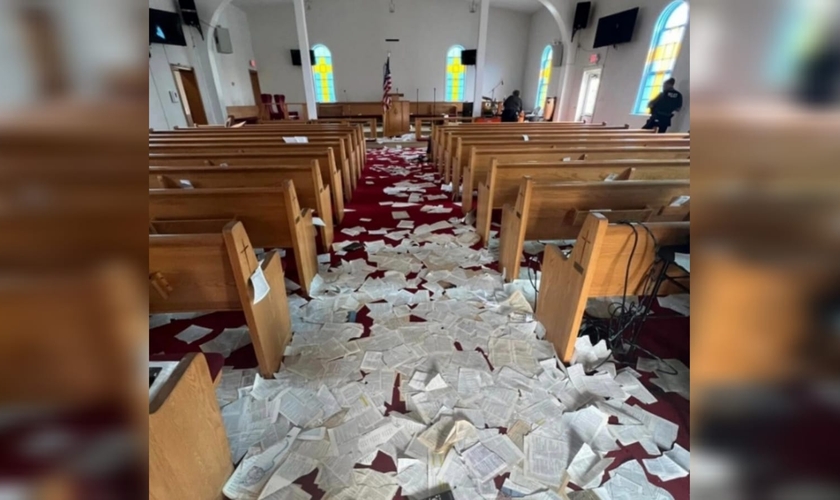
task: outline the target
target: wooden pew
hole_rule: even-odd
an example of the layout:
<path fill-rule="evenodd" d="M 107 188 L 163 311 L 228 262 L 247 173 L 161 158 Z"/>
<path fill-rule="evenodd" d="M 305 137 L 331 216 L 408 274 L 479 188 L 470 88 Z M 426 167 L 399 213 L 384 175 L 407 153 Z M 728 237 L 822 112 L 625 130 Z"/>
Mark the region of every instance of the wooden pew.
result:
<path fill-rule="evenodd" d="M 351 124 L 367 125 L 370 131 L 369 137 L 372 139 L 378 138 L 377 118 L 373 117 L 367 118 L 356 118 L 347 117 L 343 118 L 319 118 L 316 120 L 311 120 L 307 123 L 314 124 L 336 124 L 340 125 Z M 363 135 L 365 130 L 362 127 Z"/>
<path fill-rule="evenodd" d="M 518 135 L 534 133 L 541 131 L 559 131 L 600 132 L 613 133 L 617 131 L 628 131 L 630 126 L 606 126 L 606 124 L 596 124 L 592 125 L 574 122 L 550 123 L 496 123 L 448 124 L 435 126 L 432 138 L 432 146 L 436 162 L 443 161 L 444 154 L 448 154 L 451 148 L 451 136 L 475 134 L 484 135 Z M 652 133 L 650 130 L 643 133 Z"/>
<path fill-rule="evenodd" d="M 612 221 L 655 222 L 688 220 L 689 203 L 676 207 L 669 206 L 681 196 L 689 196 L 689 180 L 657 181 L 537 183 L 526 177 L 522 181 L 515 205 L 505 205 L 503 209 L 500 243 L 500 259 L 499 267 L 508 282 L 517 278 L 525 240 L 542 240 L 573 239 L 577 237 L 586 216 L 591 212 L 599 212 Z"/>
<path fill-rule="evenodd" d="M 689 179 L 690 171 L 690 160 L 622 160 L 600 161 L 580 161 L 545 163 L 528 163 L 498 164 L 498 160 L 493 159 L 486 179 L 478 184 L 478 202 L 476 208 L 476 227 L 483 243 L 488 245 L 493 209 L 501 209 L 504 205 L 515 203 L 520 189 L 522 178 L 528 177 L 535 182 L 580 182 L 642 180 L 664 180 Z"/>
<path fill-rule="evenodd" d="M 322 181 L 331 189 L 334 213 L 338 224 L 343 220 L 345 195 L 341 173 L 336 166 L 332 148 L 326 148 L 314 151 L 271 153 L 239 153 L 187 154 L 149 154 L 149 166 L 212 166 L 225 167 L 229 166 L 278 165 L 298 165 L 314 160 L 318 161 L 321 171 Z"/>
<path fill-rule="evenodd" d="M 149 167 L 149 189 L 160 188 L 193 188 L 197 189 L 212 188 L 265 187 L 282 187 L 285 180 L 293 180 L 301 207 L 314 209 L 325 224 L 319 228 L 324 247 L 328 251 L 334 239 L 333 213 L 329 187 L 323 184 L 320 170 L 317 160 L 313 160 L 307 165 L 219 167 Z"/>
<path fill-rule="evenodd" d="M 581 160 L 596 161 L 630 159 L 690 159 L 690 148 L 680 147 L 646 147 L 642 146 L 614 147 L 609 146 L 599 147 L 580 146 L 575 148 L 563 149 L 548 148 L 542 149 L 531 149 L 502 153 L 489 150 L 485 153 L 478 148 L 474 148 L 468 169 L 463 176 L 463 194 L 462 209 L 466 215 L 472 208 L 472 194 L 476 187 L 478 178 L 485 176 L 489 169 L 492 158 L 496 158 L 501 162 L 509 162 L 513 160 L 519 162 L 559 162 Z M 460 191 L 461 187 L 460 179 L 453 174 L 453 197 Z"/>
<path fill-rule="evenodd" d="M 251 142 L 235 141 L 220 141 L 216 140 L 208 142 L 167 145 L 149 144 L 149 154 L 169 154 L 188 153 L 209 156 L 227 153 L 260 153 L 267 154 L 285 152 L 295 152 L 299 153 L 319 150 L 326 147 L 332 147 L 335 152 L 335 162 L 340 168 L 344 185 L 344 193 L 347 200 L 352 199 L 352 194 L 355 189 L 357 178 L 355 171 L 356 167 L 356 162 L 348 158 L 343 143 L 331 140 L 306 144 L 285 144 L 276 142 L 260 140 Z"/>
<path fill-rule="evenodd" d="M 150 136 L 182 136 L 191 135 L 200 136 L 225 134 L 234 136 L 245 135 L 284 135 L 289 136 L 306 134 L 299 132 L 326 134 L 343 134 L 348 133 L 352 134 L 354 146 L 358 145 L 360 150 L 364 150 L 365 141 L 364 132 L 361 126 L 357 125 L 319 124 L 303 123 L 295 121 L 280 121 L 264 124 L 248 125 L 237 128 L 222 127 L 202 128 L 182 128 L 176 127 L 175 130 L 157 131 L 150 132 Z"/>
<path fill-rule="evenodd" d="M 414 116 L 415 136 L 415 140 L 419 142 L 422 140 L 422 126 L 427 123 L 431 125 L 433 131 L 435 124 L 467 123 L 471 123 L 478 119 L 478 117 L 470 117 L 450 116 L 446 117 L 442 116 L 436 116 L 432 117 L 426 116 Z M 431 141 L 431 135 L 427 138 Z"/>
<path fill-rule="evenodd" d="M 233 471 L 233 467 L 228 439 L 212 382 L 208 374 L 208 364 L 203 353 L 189 353 L 180 362 L 168 363 L 150 363 L 157 368 L 172 365 L 169 372 L 160 374 L 161 380 L 150 386 L 148 412 L 149 458 L 149 500 L 165 500 L 177 498 L 189 498 L 197 500 L 219 500 L 223 499 L 222 489 Z"/>
<path fill-rule="evenodd" d="M 468 136 L 455 138 L 454 155 L 445 159 L 443 173 L 445 182 L 451 182 L 454 175 L 461 175 L 469 164 L 472 158 L 474 151 L 484 153 L 491 151 L 501 154 L 506 153 L 513 155 L 522 150 L 551 148 L 556 149 L 583 147 L 614 147 L 625 146 L 648 147 L 654 146 L 663 147 L 690 147 L 690 140 L 686 135 L 670 134 L 639 134 L 618 132 L 613 134 L 568 134 L 564 133 L 539 136 L 532 141 L 523 141 L 521 137 L 509 138 L 493 138 Z"/>
<path fill-rule="evenodd" d="M 311 209 L 300 209 L 293 183 L 287 180 L 282 188 L 170 189 L 149 189 L 149 214 L 150 222 L 221 219 L 242 221 L 255 248 L 279 248 L 292 249 L 300 285 L 308 296 L 312 280 L 318 271 L 314 229 Z"/>
<path fill-rule="evenodd" d="M 455 153 L 456 141 L 459 138 L 475 140 L 493 140 L 501 142 L 516 140 L 524 141 L 524 136 L 539 133 L 561 136 L 570 135 L 605 136 L 653 136 L 651 132 L 646 130 L 628 129 L 621 127 L 603 127 L 587 128 L 566 126 L 546 129 L 538 129 L 490 131 L 472 130 L 468 131 L 454 130 L 445 131 L 442 136 L 439 161 L 438 165 L 439 169 L 445 165 L 448 157 L 450 162 Z"/>
<path fill-rule="evenodd" d="M 237 129 L 224 128 L 207 130 L 201 129 L 183 129 L 172 131 L 150 133 L 150 142 L 157 143 L 165 143 L 164 139 L 178 139 L 182 141 L 189 139 L 207 139 L 211 138 L 227 140 L 271 138 L 276 140 L 278 144 L 284 144 L 282 137 L 303 136 L 312 139 L 310 143 L 319 143 L 330 138 L 346 141 L 346 150 L 352 157 L 357 158 L 357 165 L 364 166 L 366 147 L 363 131 L 358 127 L 334 127 L 322 125 L 297 125 L 285 127 L 261 126 L 244 127 Z"/>
<path fill-rule="evenodd" d="M 153 221 L 150 226 L 149 245 L 149 310 L 151 314 L 161 313 L 238 310 L 243 311 L 259 365 L 260 375 L 271 378 L 279 370 L 286 344 L 291 340 L 291 324 L 286 295 L 285 280 L 279 253 L 275 250 L 268 253 L 261 265 L 258 261 L 248 234 L 242 222 L 226 220 L 176 220 L 172 221 Z M 255 304 L 253 288 L 249 282 L 259 266 L 270 288 L 267 296 Z"/>
<path fill-rule="evenodd" d="M 587 299 L 594 297 L 622 296 L 626 290 L 628 295 L 639 295 L 651 292 L 644 290 L 647 275 L 656 258 L 656 245 L 678 245 L 688 243 L 690 222 L 645 223 L 646 229 L 637 225 L 635 229 L 623 224 L 613 224 L 602 214 L 594 213 L 587 216 L 570 256 L 566 256 L 555 246 L 547 245 L 541 267 L 541 278 L 536 317 L 546 328 L 546 339 L 553 344 L 559 358 L 564 362 L 571 362 Z M 666 296 L 670 291 L 664 285 L 660 292 Z M 628 262 L 630 267 L 626 276 Z"/>

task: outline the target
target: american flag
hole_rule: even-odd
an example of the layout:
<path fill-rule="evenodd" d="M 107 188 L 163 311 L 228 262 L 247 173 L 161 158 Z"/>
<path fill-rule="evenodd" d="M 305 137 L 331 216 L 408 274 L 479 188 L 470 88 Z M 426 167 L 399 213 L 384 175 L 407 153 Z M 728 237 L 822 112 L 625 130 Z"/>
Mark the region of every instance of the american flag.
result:
<path fill-rule="evenodd" d="M 387 57 L 384 67 L 383 94 L 382 103 L 385 110 L 389 109 L 391 105 L 391 101 L 390 94 L 392 86 L 392 83 L 390 67 L 390 53 Z"/>

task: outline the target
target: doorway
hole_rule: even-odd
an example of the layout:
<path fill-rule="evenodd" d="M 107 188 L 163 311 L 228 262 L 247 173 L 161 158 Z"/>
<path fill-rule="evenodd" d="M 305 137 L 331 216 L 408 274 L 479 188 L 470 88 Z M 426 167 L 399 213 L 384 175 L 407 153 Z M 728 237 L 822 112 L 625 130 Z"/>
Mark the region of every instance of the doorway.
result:
<path fill-rule="evenodd" d="M 249 70 L 249 73 L 252 90 L 254 97 L 254 104 L 258 107 L 260 119 L 264 120 L 268 119 L 269 110 L 262 102 L 262 94 L 257 70 Z"/>
<path fill-rule="evenodd" d="M 207 125 L 208 123 L 196 75 L 193 69 L 173 65 L 172 69 L 177 89 L 188 126 L 193 127 L 199 125 Z"/>
<path fill-rule="evenodd" d="M 587 70 L 584 73 L 580 91 L 579 100 L 576 113 L 576 121 L 584 120 L 590 124 L 593 118 L 600 84 L 601 74 L 601 68 Z"/>

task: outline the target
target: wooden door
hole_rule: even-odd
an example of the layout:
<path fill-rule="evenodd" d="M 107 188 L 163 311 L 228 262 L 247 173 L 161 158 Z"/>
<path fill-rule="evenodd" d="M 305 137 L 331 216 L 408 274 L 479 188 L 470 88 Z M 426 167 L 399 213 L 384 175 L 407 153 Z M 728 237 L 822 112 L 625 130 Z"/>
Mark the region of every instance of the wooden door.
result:
<path fill-rule="evenodd" d="M 173 73 L 180 98 L 187 122 L 188 126 L 205 125 L 208 123 L 203 103 L 196 76 L 194 70 L 190 68 L 173 67 Z"/>

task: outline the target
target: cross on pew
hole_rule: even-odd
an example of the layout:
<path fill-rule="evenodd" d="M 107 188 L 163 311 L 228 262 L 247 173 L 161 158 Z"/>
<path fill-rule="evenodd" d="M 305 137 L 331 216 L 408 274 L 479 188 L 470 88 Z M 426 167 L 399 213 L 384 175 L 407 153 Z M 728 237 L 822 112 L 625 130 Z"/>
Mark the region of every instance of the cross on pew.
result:
<path fill-rule="evenodd" d="M 317 161 L 320 168 L 322 181 L 331 191 L 333 211 L 337 224 L 343 220 L 345 199 L 349 199 L 349 195 L 345 195 L 340 171 L 336 167 L 332 147 L 313 150 L 292 152 L 288 151 L 265 153 L 244 153 L 216 152 L 208 153 L 150 154 L 149 158 L 150 166 L 170 167 L 209 166 L 223 168 L 233 166 L 260 166 L 297 165 L 312 161 Z"/>
<path fill-rule="evenodd" d="M 286 180 L 292 180 L 300 203 L 303 207 L 314 209 L 324 224 L 319 227 L 322 243 L 325 249 L 329 249 L 333 242 L 334 236 L 333 213 L 329 187 L 323 184 L 317 160 L 312 160 L 309 165 L 305 165 L 217 167 L 149 167 L 149 188 L 189 189 L 257 187 L 282 187 Z"/>
<path fill-rule="evenodd" d="M 570 182 L 564 183 L 536 182 L 527 177 L 522 180 L 515 205 L 506 204 L 503 208 L 500 242 L 499 267 L 507 281 L 517 279 L 525 240 L 545 240 L 576 239 L 587 214 L 591 212 L 601 213 L 611 221 L 629 221 L 652 222 L 689 220 L 689 180 L 602 182 Z"/>
<path fill-rule="evenodd" d="M 593 213 L 587 215 L 570 255 L 566 256 L 555 246 L 547 244 L 541 266 L 541 277 L 536 317 L 546 328 L 546 339 L 553 344 L 559 358 L 566 363 L 571 362 L 587 301 L 590 297 L 611 297 L 624 295 L 644 295 L 648 272 L 656 260 L 656 245 L 676 245 L 687 244 L 689 237 L 689 222 L 656 222 L 646 223 L 644 228 L 612 223 L 604 214 Z M 675 287 L 664 282 L 659 295 L 667 295 L 674 292 Z M 684 273 L 675 270 L 675 278 L 688 278 Z M 687 280 L 680 279 L 683 285 L 688 287 Z"/>
<path fill-rule="evenodd" d="M 149 310 L 150 314 L 183 312 L 240 310 L 244 313 L 262 376 L 270 378 L 279 370 L 285 348 L 291 337 L 291 323 L 286 295 L 285 280 L 279 253 L 275 250 L 269 252 L 261 263 L 258 259 L 242 221 L 212 220 L 190 220 L 152 221 L 150 225 L 149 246 Z M 268 295 L 255 303 L 254 288 L 248 283 L 259 267 L 269 287 Z"/>
<path fill-rule="evenodd" d="M 514 159 L 519 162 L 560 162 L 580 160 L 594 161 L 632 159 L 689 159 L 691 149 L 683 147 L 646 147 L 642 146 L 594 147 L 582 146 L 568 149 L 527 149 L 503 155 L 493 152 L 485 154 L 478 148 L 474 149 L 474 157 L 464 175 L 462 209 L 466 215 L 472 208 L 472 194 L 476 187 L 478 175 L 486 175 L 493 157 L 502 161 Z M 453 175 L 453 195 L 461 190 L 461 185 L 459 179 Z"/>
<path fill-rule="evenodd" d="M 533 163 L 517 163 L 501 164 L 494 158 L 485 180 L 478 184 L 478 199 L 476 209 L 476 228 L 483 244 L 488 246 L 493 209 L 502 209 L 506 204 L 516 203 L 523 177 L 527 177 L 536 182 L 584 182 L 640 180 L 666 180 L 689 179 L 690 171 L 690 160 L 631 160 L 585 161 Z"/>
<path fill-rule="evenodd" d="M 261 248 L 280 248 L 293 250 L 299 283 L 306 294 L 309 295 L 312 280 L 318 272 L 315 238 L 311 209 L 300 207 L 293 182 L 286 179 L 283 186 L 279 188 L 167 189 L 149 189 L 149 213 L 150 223 L 185 220 L 238 220 L 242 222 L 254 246 Z"/>

